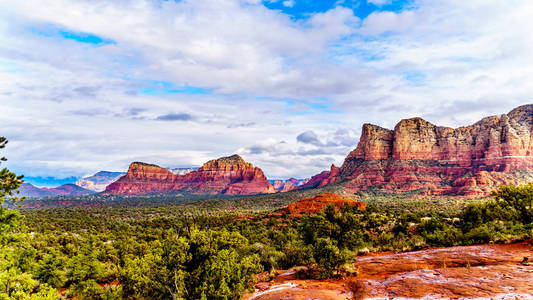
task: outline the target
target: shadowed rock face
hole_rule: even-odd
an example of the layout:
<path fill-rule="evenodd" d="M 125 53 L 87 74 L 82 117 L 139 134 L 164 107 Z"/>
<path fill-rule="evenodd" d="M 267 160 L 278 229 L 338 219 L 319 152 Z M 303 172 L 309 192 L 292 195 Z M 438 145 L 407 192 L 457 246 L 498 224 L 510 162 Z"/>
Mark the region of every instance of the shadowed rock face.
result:
<path fill-rule="evenodd" d="M 371 187 L 394 193 L 400 193 L 416 191 L 424 194 L 439 195 L 448 195 L 483 196 L 489 194 L 492 189 L 501 184 L 519 184 L 533 180 L 533 105 L 523 105 L 506 114 L 488 117 L 470 126 L 462 127 L 456 129 L 434 125 L 420 118 L 401 120 L 392 131 L 369 123 L 364 125 L 358 146 L 346 158 L 340 170 L 332 170 L 313 177 L 310 181 L 315 186 L 321 186 L 342 180 L 344 186 L 351 192 L 363 191 Z"/>
<path fill-rule="evenodd" d="M 272 185 L 268 182 L 261 169 L 253 166 L 251 163 L 245 162 L 238 154 L 209 161 L 196 171 L 193 171 L 183 175 L 178 174 L 174 174 L 168 170 L 155 165 L 137 162 L 131 164 L 126 175 L 110 185 L 106 188 L 105 193 L 113 194 L 134 195 L 153 193 L 185 192 L 197 194 L 220 194 L 241 195 L 265 193 L 271 193 L 275 191 Z"/>

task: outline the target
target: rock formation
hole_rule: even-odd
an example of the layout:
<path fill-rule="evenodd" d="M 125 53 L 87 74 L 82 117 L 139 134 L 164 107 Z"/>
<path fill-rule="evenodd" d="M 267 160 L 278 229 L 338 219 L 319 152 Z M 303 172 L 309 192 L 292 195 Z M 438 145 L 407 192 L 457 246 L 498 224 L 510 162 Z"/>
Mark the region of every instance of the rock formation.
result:
<path fill-rule="evenodd" d="M 126 175 L 110 185 L 106 188 L 105 193 L 111 194 L 134 195 L 153 193 L 162 193 L 179 192 L 197 194 L 218 194 L 241 195 L 269 193 L 275 192 L 274 187 L 268 181 L 260 168 L 254 167 L 251 163 L 245 162 L 239 155 L 227 156 L 206 163 L 196 171 L 189 172 L 183 175 L 173 173 L 166 169 L 155 165 L 137 162 L 131 164 Z"/>
<path fill-rule="evenodd" d="M 285 210 L 284 208 L 284 212 L 289 214 L 294 217 L 300 216 L 305 213 L 309 215 L 311 214 L 315 214 L 321 211 L 329 204 L 333 204 L 337 210 L 341 208 L 346 205 L 354 206 L 361 210 L 366 209 L 366 203 L 351 199 L 342 197 L 338 195 L 331 193 L 324 193 L 326 194 L 321 194 L 314 197 L 301 199 L 294 203 L 289 204 Z"/>
<path fill-rule="evenodd" d="M 420 118 L 402 120 L 391 130 L 370 124 L 364 124 L 359 144 L 346 158 L 341 168 L 332 167 L 330 171 L 326 171 L 313 177 L 305 187 L 319 187 L 339 181 L 349 192 L 365 191 L 370 189 L 396 193 L 414 192 L 433 195 L 452 195 L 481 196 L 488 195 L 492 189 L 501 184 L 517 184 L 533 181 L 533 105 L 523 105 L 506 114 L 488 117 L 472 125 L 455 129 L 446 127 L 436 126 Z"/>

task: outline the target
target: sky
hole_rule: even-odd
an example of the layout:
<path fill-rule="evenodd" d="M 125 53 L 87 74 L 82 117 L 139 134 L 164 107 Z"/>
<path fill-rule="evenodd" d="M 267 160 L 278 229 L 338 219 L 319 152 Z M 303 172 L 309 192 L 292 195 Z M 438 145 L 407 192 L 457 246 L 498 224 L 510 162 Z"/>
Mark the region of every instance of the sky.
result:
<path fill-rule="evenodd" d="M 335 164 L 340 165 L 347 154 L 356 147 L 363 122 L 391 128 L 401 119 L 420 116 L 437 125 L 456 127 L 470 124 L 486 116 L 506 113 L 516 106 L 533 102 L 533 1 L 468 0 L 194 0 L 168 1 L 146 0 L 34 0 L 16 1 L 0 0 L 0 136 L 8 137 L 9 143 L 3 154 L 9 160 L 3 165 L 41 185 L 61 183 L 103 170 L 125 171 L 131 161 L 142 161 L 166 167 L 196 167 L 211 159 L 236 153 L 261 168 L 269 178 L 309 177 Z"/>

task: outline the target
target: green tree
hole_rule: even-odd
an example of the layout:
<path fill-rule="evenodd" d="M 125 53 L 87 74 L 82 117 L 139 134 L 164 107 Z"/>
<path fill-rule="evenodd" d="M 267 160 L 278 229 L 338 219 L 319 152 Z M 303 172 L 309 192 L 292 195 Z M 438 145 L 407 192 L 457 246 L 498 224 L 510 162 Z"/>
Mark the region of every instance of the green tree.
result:
<path fill-rule="evenodd" d="M 492 196 L 494 197 L 498 204 L 508 209 L 516 210 L 519 216 L 522 223 L 527 224 L 533 222 L 533 183 L 529 183 L 521 186 L 507 185 L 500 186 L 498 189 L 492 192 Z"/>
<path fill-rule="evenodd" d="M 65 268 L 65 259 L 61 256 L 55 250 L 50 253 L 46 254 L 40 262 L 39 261 L 38 268 L 36 274 L 36 278 L 40 281 L 48 284 L 53 287 L 58 288 L 62 287 L 66 281 Z"/>
<path fill-rule="evenodd" d="M 98 299 L 102 297 L 103 290 L 97 283 L 104 275 L 104 269 L 101 262 L 97 260 L 94 252 L 90 249 L 82 249 L 78 255 L 71 257 L 67 263 L 67 272 L 66 274 L 68 282 L 70 286 L 70 293 L 79 296 L 83 298 Z"/>
<path fill-rule="evenodd" d="M 39 282 L 33 278 L 30 272 L 35 268 L 34 262 L 36 251 L 30 244 L 31 237 L 26 233 L 22 215 L 18 211 L 9 209 L 2 206 L 5 200 L 9 200 L 15 202 L 20 199 L 16 196 L 19 188 L 23 181 L 23 176 L 19 176 L 5 168 L 0 171 L 0 299 L 57 299 L 57 291 L 45 284 L 39 286 Z M 0 149 L 5 148 L 7 141 L 5 137 L 0 137 Z M 6 157 L 1 157 L 0 161 L 6 161 Z"/>
<path fill-rule="evenodd" d="M 333 277 L 340 269 L 343 265 L 349 262 L 353 258 L 349 251 L 345 250 L 341 250 L 328 238 L 320 238 L 314 246 L 314 259 L 316 262 L 320 272 L 319 277 L 321 279 Z"/>

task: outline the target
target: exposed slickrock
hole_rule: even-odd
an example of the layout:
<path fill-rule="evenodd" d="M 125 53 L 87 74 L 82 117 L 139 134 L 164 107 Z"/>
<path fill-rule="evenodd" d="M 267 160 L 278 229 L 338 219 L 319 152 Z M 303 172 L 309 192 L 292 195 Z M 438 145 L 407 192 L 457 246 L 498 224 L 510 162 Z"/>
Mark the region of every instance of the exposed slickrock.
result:
<path fill-rule="evenodd" d="M 514 244 L 498 245 L 493 244 L 459 247 L 439 248 L 400 253 L 372 253 L 366 256 L 357 257 L 355 264 L 358 273 L 356 277 L 345 279 L 315 280 L 299 279 L 295 270 L 283 271 L 270 282 L 258 282 L 255 293 L 245 294 L 242 299 L 252 300 L 297 299 L 326 299 L 330 300 L 351 299 L 506 299 L 533 299 L 533 265 L 520 263 L 524 257 L 532 258 L 531 241 Z M 359 282 L 363 288 L 352 290 L 348 282 L 353 280 Z"/>
<path fill-rule="evenodd" d="M 268 193 L 274 192 L 274 188 L 267 180 L 261 169 L 253 166 L 251 163 L 245 162 L 238 154 L 209 161 L 196 171 L 189 172 L 183 175 L 173 173 L 166 169 L 155 165 L 137 162 L 131 164 L 126 175 L 110 185 L 106 188 L 105 192 L 111 194 L 135 195 L 153 193 L 184 192 L 198 194 L 225 194 L 238 195 Z"/>
<path fill-rule="evenodd" d="M 363 191 L 372 188 L 394 193 L 415 192 L 434 195 L 449 195 L 484 196 L 500 184 L 518 184 L 533 181 L 533 105 L 523 105 L 506 114 L 488 117 L 470 126 L 462 127 L 456 129 L 434 125 L 420 118 L 401 120 L 392 131 L 369 123 L 364 125 L 359 143 L 356 148 L 349 154 L 338 171 L 332 167 L 331 171 L 322 173 L 312 178 L 307 187 L 323 186 L 335 182 L 342 181 L 344 186 L 351 192 Z"/>
<path fill-rule="evenodd" d="M 388 299 L 392 298 L 453 299 L 533 299 L 533 266 L 520 264 L 524 257 L 529 257 L 533 254 L 530 242 L 504 245 L 484 245 L 430 249 L 419 251 L 394 254 L 372 254 L 366 257 L 358 257 L 356 264 L 359 272 L 357 278 L 365 282 L 369 288 L 366 297 L 373 299 L 380 298 Z"/>

